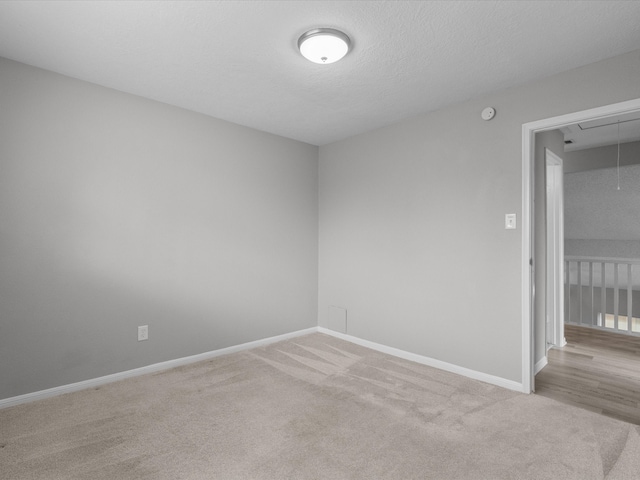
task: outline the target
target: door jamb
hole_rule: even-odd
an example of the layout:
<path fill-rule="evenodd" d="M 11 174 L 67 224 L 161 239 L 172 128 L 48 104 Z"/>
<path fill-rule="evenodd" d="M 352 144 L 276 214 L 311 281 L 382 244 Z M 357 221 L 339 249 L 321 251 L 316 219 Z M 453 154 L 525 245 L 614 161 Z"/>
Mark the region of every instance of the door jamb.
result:
<path fill-rule="evenodd" d="M 564 244 L 563 187 L 562 183 L 563 171 L 563 159 L 550 150 L 545 148 L 546 173 L 545 177 L 546 189 L 546 208 L 547 212 L 546 227 L 547 263 L 546 267 L 547 285 L 546 294 L 545 339 L 546 343 L 545 358 L 550 347 L 562 347 L 566 345 L 564 337 L 564 297 L 563 274 Z M 552 342 L 549 341 L 549 305 L 550 299 L 548 286 L 550 277 L 554 279 L 554 287 L 552 295 L 553 300 L 553 311 L 551 319 Z M 549 190 L 553 191 L 554 204 L 551 208 L 555 208 L 559 204 L 559 212 L 554 211 L 554 215 L 558 213 L 556 220 L 550 228 L 549 217 L 550 206 L 549 201 L 550 197 Z M 555 172 L 559 171 L 559 180 L 554 176 L 554 184 L 549 186 L 549 172 L 551 167 Z M 550 238 L 555 246 L 556 255 L 550 260 L 548 247 Z"/>
<path fill-rule="evenodd" d="M 522 249 L 521 265 L 522 285 L 521 295 L 522 341 L 522 386 L 523 392 L 528 394 L 533 391 L 534 381 L 534 364 L 532 355 L 534 350 L 533 339 L 533 322 L 532 307 L 533 283 L 531 278 L 532 268 L 531 263 L 534 257 L 532 235 L 534 233 L 533 216 L 533 170 L 535 155 L 535 134 L 545 131 L 552 130 L 580 122 L 610 117 L 640 110 L 640 98 L 627 101 L 531 122 L 522 125 L 522 209 L 521 213 L 522 235 L 521 239 Z"/>

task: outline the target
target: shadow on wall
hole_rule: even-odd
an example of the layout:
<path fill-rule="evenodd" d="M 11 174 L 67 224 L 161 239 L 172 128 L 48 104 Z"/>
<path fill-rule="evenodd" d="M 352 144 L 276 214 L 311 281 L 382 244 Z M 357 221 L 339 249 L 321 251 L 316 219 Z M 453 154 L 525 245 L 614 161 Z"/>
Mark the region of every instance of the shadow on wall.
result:
<path fill-rule="evenodd" d="M 113 276 L 102 276 L 88 269 L 83 270 L 77 265 L 58 263 L 61 259 L 45 253 L 31 242 L 24 242 L 2 252 L 11 255 L 12 262 L 25 268 L 14 268 L 7 285 L 3 285 L 3 321 L 0 327 L 0 348 L 2 359 L 0 374 L 0 399 L 102 376 L 226 346 L 236 341 L 238 325 L 243 323 L 237 312 L 222 302 L 217 306 L 213 300 L 206 308 L 202 303 L 190 303 L 179 295 L 162 295 L 133 288 Z M 150 341 L 137 342 L 137 325 L 149 324 Z"/>

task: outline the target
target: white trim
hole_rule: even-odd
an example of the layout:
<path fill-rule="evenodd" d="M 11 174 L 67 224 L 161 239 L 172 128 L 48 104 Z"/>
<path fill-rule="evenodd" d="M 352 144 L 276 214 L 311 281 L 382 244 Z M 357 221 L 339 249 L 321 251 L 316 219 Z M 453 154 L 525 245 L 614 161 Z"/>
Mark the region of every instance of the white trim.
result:
<path fill-rule="evenodd" d="M 640 258 L 627 258 L 605 257 L 577 256 L 579 255 L 564 255 L 565 260 L 574 261 L 592 262 L 599 263 L 616 263 L 637 265 L 640 264 Z"/>
<path fill-rule="evenodd" d="M 532 206 L 531 187 L 533 161 L 535 157 L 534 146 L 534 135 L 540 132 L 557 129 L 569 125 L 588 120 L 599 119 L 632 112 L 640 110 L 640 98 L 627 101 L 527 123 L 522 125 L 522 260 L 521 264 L 522 272 L 522 311 L 522 384 L 524 393 L 531 393 L 534 364 L 531 354 L 533 350 L 532 339 L 531 292 L 530 269 L 529 261 L 533 257 L 531 247 L 532 219 L 530 214 Z"/>
<path fill-rule="evenodd" d="M 545 322 L 545 340 L 548 344 L 545 353 L 549 349 L 549 344 L 561 347 L 564 338 L 564 214 L 563 159 L 545 147 L 546 171 L 545 175 L 546 207 L 546 254 L 547 258 L 545 283 L 547 290 L 551 285 L 551 291 L 546 290 L 546 301 L 547 315 L 544 320 L 549 320 L 548 314 L 551 312 L 552 333 L 546 330 L 549 326 L 549 322 Z M 553 172 L 553 179 L 550 183 L 549 174 Z M 550 343 L 549 333 L 553 335 Z M 550 215 L 549 209 L 553 210 Z"/>
<path fill-rule="evenodd" d="M 538 361 L 535 365 L 534 375 L 537 375 L 548 363 L 548 359 L 546 355 L 543 358 Z"/>
<path fill-rule="evenodd" d="M 116 381 L 169 369 L 233 353 L 258 347 L 308 334 L 318 332 L 318 326 L 306 329 L 245 343 L 199 354 L 158 363 L 130 370 L 83 381 L 17 396 L 0 400 L 0 409 L 81 390 L 92 388 Z"/>
<path fill-rule="evenodd" d="M 225 355 L 258 347 L 312 333 L 319 332 L 387 354 L 470 378 L 512 390 L 523 391 L 523 386 L 516 382 L 495 376 L 476 371 L 424 356 L 369 341 L 321 327 L 312 327 L 306 329 L 220 349 L 190 356 L 158 363 L 130 370 L 96 378 L 4 399 L 0 399 L 0 409 L 6 408 L 81 390 L 92 388 L 133 377 L 165 370 Z"/>
<path fill-rule="evenodd" d="M 435 359 L 380 344 L 338 332 L 327 329 L 323 327 L 318 327 L 318 331 L 361 346 L 387 354 L 456 374 L 515 391 L 522 392 L 524 388 L 520 383 L 506 379 L 462 367 Z"/>
<path fill-rule="evenodd" d="M 532 328 L 531 277 L 532 261 L 533 257 L 531 249 L 532 242 L 531 235 L 532 231 L 531 224 L 532 220 L 531 203 L 531 180 L 533 176 L 531 170 L 533 166 L 531 159 L 535 157 L 535 153 L 531 150 L 534 146 L 534 132 L 524 124 L 522 132 L 522 219 L 522 262 L 521 266 L 522 280 L 522 327 L 522 385 L 524 393 L 531 393 L 533 380 L 531 374 L 533 360 L 532 355 L 533 350 L 531 344 L 533 336 Z"/>

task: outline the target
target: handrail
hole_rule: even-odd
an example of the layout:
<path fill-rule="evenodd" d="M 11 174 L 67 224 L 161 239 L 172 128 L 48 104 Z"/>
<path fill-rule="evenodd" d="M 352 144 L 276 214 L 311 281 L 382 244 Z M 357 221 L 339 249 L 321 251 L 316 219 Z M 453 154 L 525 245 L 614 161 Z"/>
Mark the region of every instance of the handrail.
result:
<path fill-rule="evenodd" d="M 635 265 L 640 264 L 640 258 L 625 258 L 603 257 L 576 256 L 576 255 L 565 255 L 565 261 L 580 261 L 585 262 L 606 263 L 627 264 L 631 264 Z"/>

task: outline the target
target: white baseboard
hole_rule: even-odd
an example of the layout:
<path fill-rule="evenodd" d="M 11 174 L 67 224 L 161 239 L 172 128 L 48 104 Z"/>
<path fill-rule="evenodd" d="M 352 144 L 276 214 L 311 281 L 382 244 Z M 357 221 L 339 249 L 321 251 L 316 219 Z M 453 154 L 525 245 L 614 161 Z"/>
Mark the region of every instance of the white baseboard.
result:
<path fill-rule="evenodd" d="M 534 369 L 534 376 L 538 374 L 548 363 L 548 359 L 546 355 L 536 363 Z"/>
<path fill-rule="evenodd" d="M 330 330 L 323 327 L 312 327 L 306 329 L 237 345 L 195 355 L 158 363 L 135 369 L 44 390 L 4 399 L 0 399 L 0 409 L 90 388 L 133 377 L 169 369 L 233 353 L 258 347 L 312 333 L 319 332 L 384 353 L 411 361 L 429 366 L 511 390 L 523 392 L 523 384 L 455 365 L 428 357 L 412 353 Z M 546 357 L 536 364 L 536 374 L 539 370 L 538 366 L 544 361 L 546 366 Z"/>
<path fill-rule="evenodd" d="M 246 350 L 319 331 L 316 326 L 306 329 L 224 348 L 199 354 L 158 363 L 130 370 L 83 381 L 17 396 L 0 400 L 0 409 L 81 390 L 95 387 L 124 379 L 169 369 L 184 365 L 201 361 L 224 355 Z"/>
<path fill-rule="evenodd" d="M 518 392 L 524 392 L 523 384 L 510 380 L 469 369 L 435 359 L 405 351 L 362 339 L 338 332 L 333 331 L 323 327 L 318 327 L 318 331 L 355 344 L 411 361 L 453 373 Z"/>

